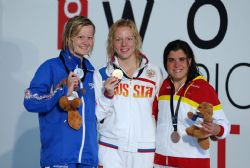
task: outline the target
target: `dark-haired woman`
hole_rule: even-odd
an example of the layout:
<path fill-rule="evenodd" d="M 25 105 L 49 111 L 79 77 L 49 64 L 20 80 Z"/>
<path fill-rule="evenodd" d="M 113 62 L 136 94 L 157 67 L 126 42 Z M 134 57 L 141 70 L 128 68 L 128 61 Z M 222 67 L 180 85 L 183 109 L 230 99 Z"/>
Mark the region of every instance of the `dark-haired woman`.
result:
<path fill-rule="evenodd" d="M 199 103 L 207 102 L 213 105 L 213 122 L 205 122 L 201 120 L 200 127 L 208 133 L 203 138 L 210 137 L 214 140 L 226 138 L 230 130 L 230 125 L 225 115 L 220 102 L 216 93 L 212 86 L 200 74 L 198 70 L 193 52 L 187 42 L 180 40 L 176 40 L 169 43 L 165 49 L 163 57 L 164 65 L 165 69 L 169 75 L 168 76 L 163 83 L 160 90 L 157 105 L 158 107 L 156 139 L 155 168 L 177 167 L 180 168 L 193 168 L 195 167 L 210 168 L 210 161 L 209 150 L 201 148 L 198 143 L 196 138 L 195 138 L 186 134 L 186 128 L 197 123 L 188 118 L 187 115 L 188 111 L 195 113 Z"/>

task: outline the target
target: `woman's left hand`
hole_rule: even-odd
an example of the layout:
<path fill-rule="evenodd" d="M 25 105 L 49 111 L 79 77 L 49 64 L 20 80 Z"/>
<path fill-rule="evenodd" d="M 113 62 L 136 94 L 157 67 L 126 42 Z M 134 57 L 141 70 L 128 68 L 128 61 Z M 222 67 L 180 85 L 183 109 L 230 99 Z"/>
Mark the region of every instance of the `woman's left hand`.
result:
<path fill-rule="evenodd" d="M 220 128 L 219 125 L 216 124 L 212 122 L 204 122 L 200 124 L 204 127 L 201 128 L 208 133 L 208 138 L 210 136 L 214 136 L 218 134 L 220 132 Z"/>

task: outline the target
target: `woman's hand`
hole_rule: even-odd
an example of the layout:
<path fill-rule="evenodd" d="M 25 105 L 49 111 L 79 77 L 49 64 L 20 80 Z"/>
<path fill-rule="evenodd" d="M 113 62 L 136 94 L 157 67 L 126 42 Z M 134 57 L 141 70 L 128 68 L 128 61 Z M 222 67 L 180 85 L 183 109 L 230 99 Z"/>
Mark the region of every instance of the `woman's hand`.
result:
<path fill-rule="evenodd" d="M 200 124 L 204 127 L 201 128 L 208 133 L 207 137 L 212 136 L 216 136 L 220 131 L 220 126 L 214 123 L 210 122 L 204 122 Z"/>
<path fill-rule="evenodd" d="M 68 76 L 67 85 L 68 89 L 67 96 L 70 96 L 74 90 L 77 90 L 80 79 L 77 77 L 77 75 L 72 72 L 70 72 Z"/>
<path fill-rule="evenodd" d="M 108 78 L 104 83 L 105 93 L 104 91 L 105 96 L 112 98 L 114 95 L 114 91 L 117 86 L 118 86 L 119 82 L 119 80 L 115 77 L 112 76 Z"/>

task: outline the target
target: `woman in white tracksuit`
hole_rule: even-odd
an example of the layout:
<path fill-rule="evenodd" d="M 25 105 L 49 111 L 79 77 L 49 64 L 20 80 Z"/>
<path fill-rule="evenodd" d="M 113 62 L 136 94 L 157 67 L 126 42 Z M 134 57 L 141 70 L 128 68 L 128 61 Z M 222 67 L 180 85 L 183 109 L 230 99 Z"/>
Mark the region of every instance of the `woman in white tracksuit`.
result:
<path fill-rule="evenodd" d="M 152 105 L 161 84 L 162 76 L 160 69 L 156 66 L 149 63 L 147 58 L 140 51 L 141 43 L 141 39 L 134 23 L 130 20 L 121 19 L 112 25 L 109 32 L 107 50 L 109 59 L 107 65 L 98 70 L 94 75 L 97 106 L 96 114 L 99 124 L 99 167 L 110 168 L 137 168 L 141 167 L 146 168 L 152 168 L 155 148 L 155 119 L 152 108 Z M 118 71 L 121 76 L 115 76 L 111 75 Z"/>

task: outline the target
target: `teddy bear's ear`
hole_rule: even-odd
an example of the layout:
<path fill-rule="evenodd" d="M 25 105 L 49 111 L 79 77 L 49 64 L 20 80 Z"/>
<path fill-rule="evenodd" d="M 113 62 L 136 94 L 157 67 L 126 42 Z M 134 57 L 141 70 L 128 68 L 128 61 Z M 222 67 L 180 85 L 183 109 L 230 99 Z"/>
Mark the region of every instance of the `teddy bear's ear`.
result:
<path fill-rule="evenodd" d="M 61 88 L 63 86 L 61 85 L 66 85 L 67 83 L 67 79 L 68 78 L 64 79 L 57 84 L 55 88 Z"/>
<path fill-rule="evenodd" d="M 213 112 L 213 105 L 211 103 L 207 103 L 207 101 L 204 105 L 206 106 L 203 106 L 207 109 L 211 109 Z"/>
<path fill-rule="evenodd" d="M 211 103 L 205 102 L 203 102 L 199 104 L 198 109 L 205 108 L 213 108 L 213 105 Z"/>
<path fill-rule="evenodd" d="M 61 88 L 62 84 L 62 81 L 58 83 L 55 88 Z"/>
<path fill-rule="evenodd" d="M 211 108 L 213 109 L 213 105 L 210 103 L 208 103 Z"/>

